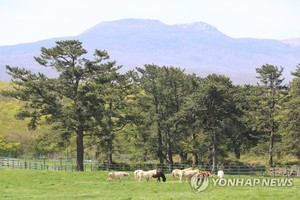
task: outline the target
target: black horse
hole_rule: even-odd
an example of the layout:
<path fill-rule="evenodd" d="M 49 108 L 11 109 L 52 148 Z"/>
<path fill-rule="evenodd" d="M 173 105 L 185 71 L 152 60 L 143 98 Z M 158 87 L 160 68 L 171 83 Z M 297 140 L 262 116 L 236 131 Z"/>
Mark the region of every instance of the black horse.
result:
<path fill-rule="evenodd" d="M 162 178 L 163 182 L 166 182 L 166 177 L 164 173 L 162 171 L 158 170 L 157 170 L 156 174 L 152 175 L 153 178 L 157 178 L 157 181 L 160 181 L 160 178 Z"/>

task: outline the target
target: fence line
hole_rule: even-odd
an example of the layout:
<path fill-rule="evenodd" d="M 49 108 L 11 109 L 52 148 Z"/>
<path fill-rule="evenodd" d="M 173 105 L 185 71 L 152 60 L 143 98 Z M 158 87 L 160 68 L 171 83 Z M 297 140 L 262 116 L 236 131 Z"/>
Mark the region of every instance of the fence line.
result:
<path fill-rule="evenodd" d="M 291 166 L 287 165 L 283 166 L 275 165 L 272 167 L 267 167 L 263 165 L 249 166 L 228 165 L 222 166 L 222 170 L 228 175 L 240 175 L 263 176 L 299 176 L 300 172 L 300 165 L 295 165 Z M 45 160 L 35 161 L 29 161 L 12 158 L 0 158 L 0 169 L 8 168 L 33 170 L 72 171 L 76 171 L 76 165 L 72 162 L 62 162 L 62 158 L 58 161 L 54 161 L 52 164 L 48 164 Z M 96 171 L 100 170 L 104 171 L 108 171 L 112 170 L 117 171 L 133 171 L 137 169 L 148 170 L 159 168 L 167 173 L 171 173 L 172 169 L 181 169 L 191 167 L 191 165 L 179 164 L 152 164 L 148 163 L 126 164 L 125 163 L 108 165 L 109 164 L 101 164 L 97 162 L 89 161 L 84 163 L 84 171 Z M 201 170 L 212 171 L 211 165 L 198 165 L 193 167 Z"/>
<path fill-rule="evenodd" d="M 64 163 L 60 161 L 61 162 L 55 162 L 51 164 L 46 164 L 45 160 L 44 162 L 38 161 L 39 162 L 27 160 L 23 160 L 12 158 L 3 158 L 1 159 L 0 160 L 0 169 L 7 168 L 21 169 L 36 170 L 49 170 L 56 171 L 54 170 L 61 171 L 75 171 L 76 169 L 76 164 L 72 163 Z M 96 163 L 85 163 L 84 166 L 85 171 L 91 171 L 98 170 Z"/>

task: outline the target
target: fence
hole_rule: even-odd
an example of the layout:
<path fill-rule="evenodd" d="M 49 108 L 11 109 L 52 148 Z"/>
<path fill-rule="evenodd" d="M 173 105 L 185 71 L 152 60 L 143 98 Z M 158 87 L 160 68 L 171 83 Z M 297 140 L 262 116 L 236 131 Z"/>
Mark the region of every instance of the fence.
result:
<path fill-rule="evenodd" d="M 300 172 L 300 165 L 296 165 L 290 166 L 289 165 L 283 166 L 274 165 L 273 167 L 267 167 L 262 165 L 248 166 L 226 165 L 228 166 L 222 166 L 222 170 L 228 175 L 240 175 L 263 176 L 299 176 Z M 36 170 L 41 170 L 76 171 L 76 163 L 70 162 L 65 162 L 61 159 L 52 161 L 51 162 L 44 159 L 37 161 L 29 161 L 11 158 L 0 158 L 0 169 L 9 168 L 21 169 Z M 84 171 L 99 171 L 97 170 L 107 171 L 113 170 L 114 171 L 133 171 L 137 169 L 148 170 L 160 168 L 167 173 L 171 173 L 173 169 L 182 169 L 186 168 L 191 167 L 190 165 L 178 164 L 168 165 L 170 164 L 157 164 L 145 163 L 129 164 L 125 163 L 108 165 L 109 164 L 101 164 L 97 162 L 89 161 L 84 162 Z M 193 167 L 201 170 L 212 171 L 211 165 L 198 165 Z"/>
<path fill-rule="evenodd" d="M 21 169 L 38 170 L 49 170 L 56 171 L 54 170 L 61 171 L 75 171 L 76 169 L 76 163 L 72 162 L 63 162 L 62 159 L 58 160 L 55 160 L 51 162 L 45 160 L 35 161 L 27 160 L 23 160 L 12 158 L 1 158 L 0 161 L 0 169 L 7 168 Z M 98 170 L 98 166 L 97 162 L 86 162 L 85 164 L 84 162 L 84 167 L 85 171 L 91 171 Z"/>

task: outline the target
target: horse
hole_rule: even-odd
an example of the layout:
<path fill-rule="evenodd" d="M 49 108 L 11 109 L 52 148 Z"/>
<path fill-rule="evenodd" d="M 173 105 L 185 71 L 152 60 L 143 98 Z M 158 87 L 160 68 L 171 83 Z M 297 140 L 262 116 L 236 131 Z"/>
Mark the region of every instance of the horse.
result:
<path fill-rule="evenodd" d="M 217 173 L 217 175 L 220 179 L 221 180 L 225 179 L 224 178 L 224 171 L 223 170 L 219 170 Z"/>
<path fill-rule="evenodd" d="M 151 177 L 157 173 L 157 170 L 150 170 L 148 171 L 140 171 L 138 174 L 139 178 L 139 182 L 143 176 L 148 182 L 150 179 L 151 178 L 153 178 Z"/>
<path fill-rule="evenodd" d="M 157 181 L 160 181 L 160 178 L 162 178 L 163 182 L 166 182 L 166 177 L 164 173 L 161 171 L 159 170 L 158 169 L 156 173 L 152 175 L 153 178 L 157 178 Z"/>
<path fill-rule="evenodd" d="M 113 180 L 114 179 L 119 179 L 120 182 L 123 177 L 127 177 L 130 178 L 130 174 L 126 172 L 110 172 L 108 175 L 108 179 L 107 179 L 109 182 Z"/>
<path fill-rule="evenodd" d="M 203 183 L 203 180 L 207 181 L 209 176 L 213 176 L 212 175 L 210 172 L 206 171 L 200 171 L 196 174 L 194 175 L 198 178 L 198 182 L 200 179 Z"/>
<path fill-rule="evenodd" d="M 201 191 L 201 187 L 204 188 L 202 187 L 206 188 L 207 187 L 209 183 L 208 181 L 208 177 L 212 175 L 210 172 L 206 171 L 199 171 L 199 172 L 192 176 L 190 181 L 194 191 L 199 191 L 197 192 Z"/>
<path fill-rule="evenodd" d="M 142 177 L 144 171 L 142 170 L 135 170 L 134 172 L 134 176 L 136 181 L 140 181 Z"/>
<path fill-rule="evenodd" d="M 193 176 L 200 171 L 198 170 L 183 170 L 179 172 L 179 180 L 182 182 L 184 179 L 185 178 L 188 180 L 190 180 L 192 177 Z"/>
<path fill-rule="evenodd" d="M 192 170 L 192 167 L 188 168 L 186 168 L 181 170 L 179 169 L 174 169 L 172 172 L 172 176 L 174 181 L 176 178 L 176 177 L 180 177 L 183 172 L 186 171 Z"/>

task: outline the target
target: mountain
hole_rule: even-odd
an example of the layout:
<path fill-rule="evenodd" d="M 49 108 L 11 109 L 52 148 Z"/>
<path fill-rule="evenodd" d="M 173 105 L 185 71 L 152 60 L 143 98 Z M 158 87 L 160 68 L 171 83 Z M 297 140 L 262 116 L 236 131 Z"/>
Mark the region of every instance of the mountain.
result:
<path fill-rule="evenodd" d="M 31 43 L 6 46 L 0 46 L 0 79 L 4 80 L 8 80 L 8 76 L 4 73 L 4 65 L 10 65 L 24 67 L 34 72 L 41 71 L 50 76 L 55 76 L 55 73 L 50 69 L 38 66 L 32 57 L 40 55 L 40 47 L 51 47 L 55 45 L 54 41 L 72 39 L 77 39 L 83 42 L 83 46 L 89 51 L 89 56 L 91 57 L 95 49 L 107 50 L 112 60 L 116 60 L 118 65 L 122 65 L 124 71 L 137 67 L 141 67 L 145 64 L 153 64 L 179 67 L 184 68 L 187 73 L 195 73 L 203 77 L 211 73 L 223 74 L 231 78 L 235 84 L 254 84 L 257 82 L 255 69 L 267 63 L 272 65 L 284 67 L 285 76 L 287 81 L 291 79 L 290 72 L 295 70 L 296 65 L 300 63 L 300 46 L 295 45 L 289 41 L 283 41 L 267 39 L 239 38 L 233 38 L 226 35 L 221 32 L 216 28 L 203 22 L 198 22 L 186 24 L 168 25 L 156 20 L 138 19 L 124 19 L 100 23 L 77 36 L 61 38 L 54 38 L 47 40 Z"/>
<path fill-rule="evenodd" d="M 291 39 L 281 40 L 282 42 L 290 45 L 291 46 L 296 47 L 300 47 L 300 38 L 289 38 Z"/>

